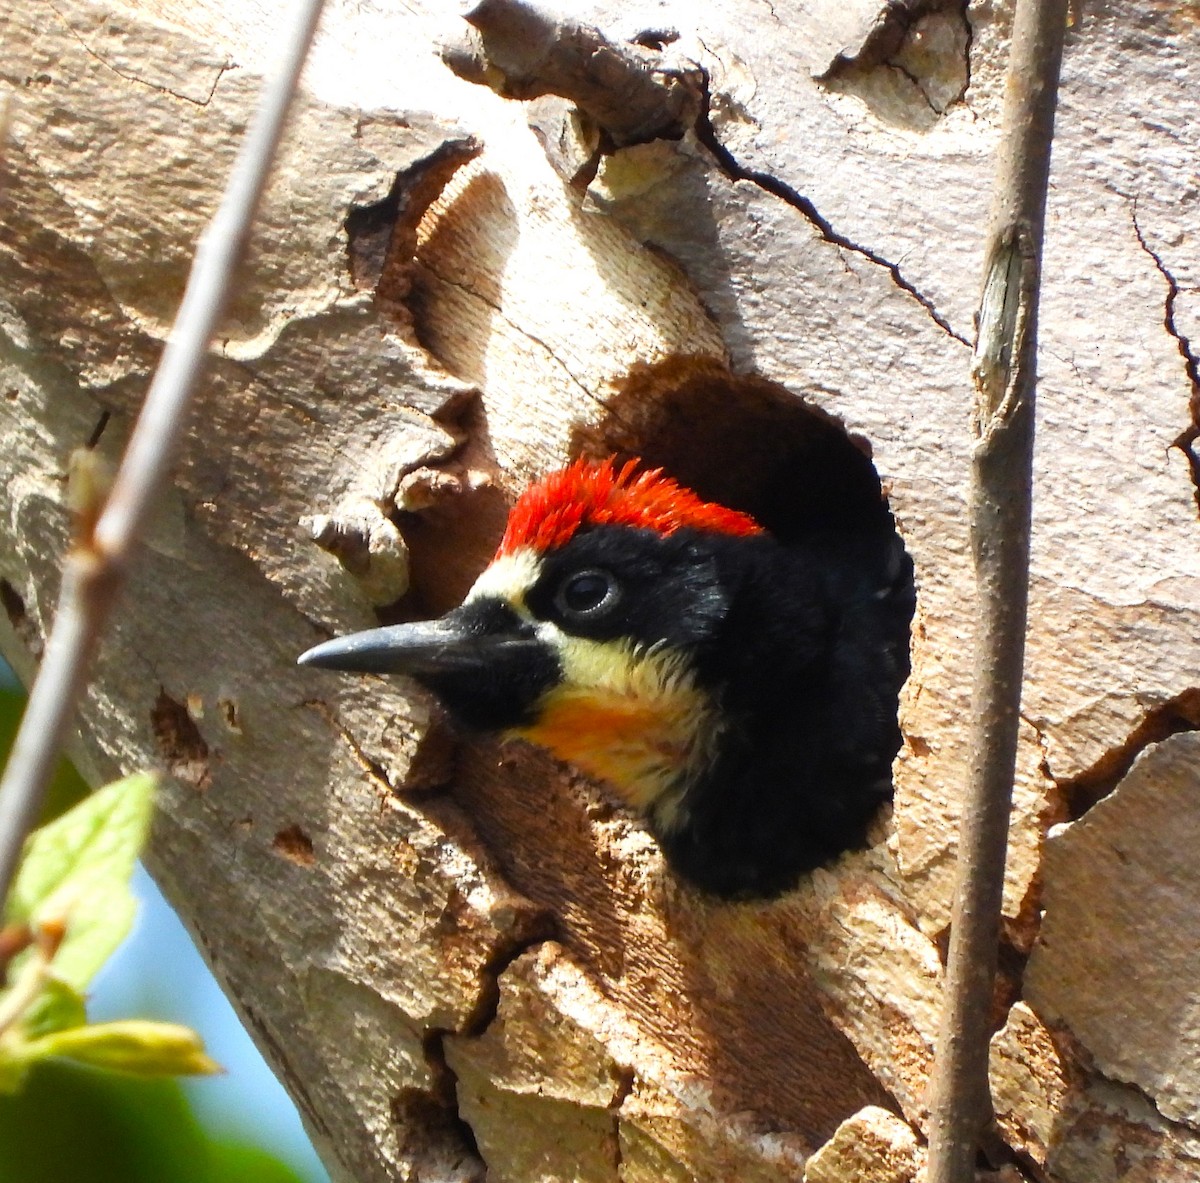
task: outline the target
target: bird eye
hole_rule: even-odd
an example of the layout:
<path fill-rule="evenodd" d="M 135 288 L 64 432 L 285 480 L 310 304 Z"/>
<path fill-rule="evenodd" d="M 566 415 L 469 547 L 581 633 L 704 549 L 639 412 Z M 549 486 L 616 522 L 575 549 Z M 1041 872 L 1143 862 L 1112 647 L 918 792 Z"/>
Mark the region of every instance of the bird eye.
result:
<path fill-rule="evenodd" d="M 561 584 L 555 596 L 555 606 L 565 615 L 579 617 L 594 617 L 614 608 L 620 599 L 620 588 L 613 576 L 604 570 L 588 569 L 571 575 Z"/>

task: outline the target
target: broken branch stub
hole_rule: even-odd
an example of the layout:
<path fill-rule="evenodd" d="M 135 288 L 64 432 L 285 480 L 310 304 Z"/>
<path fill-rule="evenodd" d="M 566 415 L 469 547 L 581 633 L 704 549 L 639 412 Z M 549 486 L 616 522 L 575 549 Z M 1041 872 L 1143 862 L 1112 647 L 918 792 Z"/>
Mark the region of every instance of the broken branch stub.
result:
<path fill-rule="evenodd" d="M 694 125 L 702 107 L 705 77 L 697 64 L 668 58 L 663 52 L 628 42 L 614 42 L 595 27 L 553 15 L 520 0 L 482 0 L 463 15 L 474 28 L 458 43 L 443 48 L 443 59 L 462 79 L 489 86 L 505 98 L 527 100 L 551 94 L 568 99 L 605 134 L 611 146 L 617 148 L 662 138 L 677 139 Z"/>

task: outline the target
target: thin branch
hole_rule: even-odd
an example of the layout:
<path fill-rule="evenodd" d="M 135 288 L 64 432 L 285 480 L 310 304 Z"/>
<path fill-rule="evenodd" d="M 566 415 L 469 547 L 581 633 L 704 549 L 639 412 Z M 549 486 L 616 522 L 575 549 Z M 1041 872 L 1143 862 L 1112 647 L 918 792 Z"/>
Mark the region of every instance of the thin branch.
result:
<path fill-rule="evenodd" d="M 302 68 L 323 6 L 323 0 L 298 0 L 278 73 L 268 81 L 217 211 L 199 241 L 185 293 L 170 336 L 110 492 L 91 529 L 84 528 L 65 562 L 57 613 L 0 788 L 0 902 L 7 898 L 25 837 L 38 818 L 45 792 L 102 630 L 124 582 L 128 562 L 146 518 L 165 479 L 185 424 L 185 415 L 233 283 L 235 268 L 244 251 Z"/>
<path fill-rule="evenodd" d="M 1045 206 L 1058 84 L 1069 0 L 1017 0 L 973 373 L 975 392 L 970 525 L 977 584 L 975 672 L 972 703 L 971 776 L 964 799 L 941 1030 L 931 1085 L 929 1183 L 970 1183 L 980 1139 L 992 1115 L 988 1077 L 989 1038 L 1010 809 L 1016 758 L 1028 588 L 1038 298 Z"/>
<path fill-rule="evenodd" d="M 9 91 L 0 96 L 0 167 L 2 167 L 10 138 L 14 103 L 13 93 Z"/>

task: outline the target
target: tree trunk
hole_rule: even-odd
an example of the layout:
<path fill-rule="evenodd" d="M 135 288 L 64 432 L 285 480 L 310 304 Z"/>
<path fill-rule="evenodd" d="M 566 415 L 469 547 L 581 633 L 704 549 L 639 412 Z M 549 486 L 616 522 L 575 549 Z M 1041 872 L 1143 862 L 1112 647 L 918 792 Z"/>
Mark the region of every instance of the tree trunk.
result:
<path fill-rule="evenodd" d="M 77 760 L 94 781 L 153 764 L 170 772 L 150 863 L 296 1101 L 334 1174 L 358 1180 L 779 1180 L 906 1182 L 919 1172 L 960 793 L 965 773 L 973 592 L 962 511 L 969 442 L 969 356 L 1010 13 L 1009 6 L 729 0 L 676 5 L 666 59 L 699 85 L 700 117 L 679 138 L 633 143 L 589 163 L 587 129 L 560 100 L 510 101 L 451 75 L 433 48 L 458 22 L 420 1 L 331 7 L 171 496 L 163 502 L 82 712 Z M 1200 563 L 1196 517 L 1198 213 L 1195 24 L 1181 8 L 1124 0 L 1086 15 L 1068 39 L 1052 178 L 1043 296 L 1030 636 L 992 1057 L 999 1130 L 1019 1167 L 1069 1183 L 1200 1178 L 1200 1065 L 1194 1029 L 1200 830 Z M 751 480 L 756 441 L 825 411 L 869 443 L 917 570 L 919 602 L 893 809 L 873 841 L 773 903 L 718 903 L 671 878 L 651 838 L 598 787 L 529 747 L 456 741 L 409 685 L 295 669 L 295 655 L 329 633 L 449 608 L 489 559 L 512 494 L 574 452 L 629 449 Z M 3 458 L 0 648 L 24 677 L 35 668 L 70 524 L 63 477 L 70 451 L 95 436 L 111 456 L 121 448 L 277 38 L 283 3 L 11 3 L 1 13 L 4 82 L 15 92 L 0 191 Z M 574 5 L 617 39 L 664 26 L 662 5 Z"/>

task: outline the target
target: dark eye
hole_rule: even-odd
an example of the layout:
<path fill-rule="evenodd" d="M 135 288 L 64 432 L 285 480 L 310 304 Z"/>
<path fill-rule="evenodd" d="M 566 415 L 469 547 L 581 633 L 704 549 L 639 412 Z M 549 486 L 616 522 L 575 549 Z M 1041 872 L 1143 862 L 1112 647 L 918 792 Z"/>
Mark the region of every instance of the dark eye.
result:
<path fill-rule="evenodd" d="M 619 585 L 609 572 L 597 569 L 587 569 L 568 576 L 559 587 L 555 595 L 555 606 L 565 615 L 580 618 L 590 618 L 603 614 L 615 607 L 621 598 Z"/>

